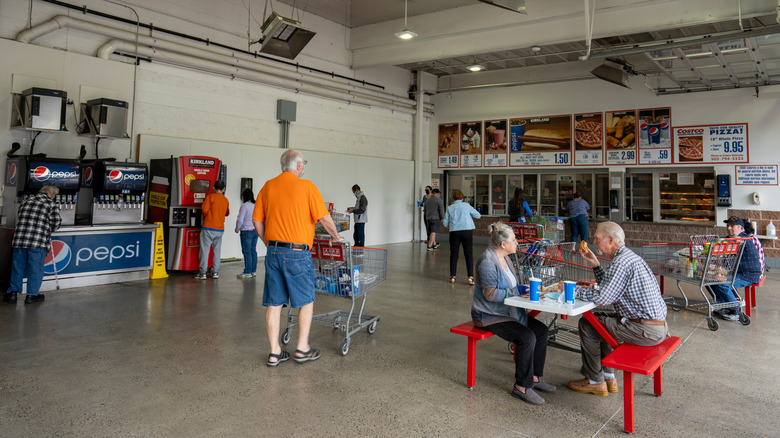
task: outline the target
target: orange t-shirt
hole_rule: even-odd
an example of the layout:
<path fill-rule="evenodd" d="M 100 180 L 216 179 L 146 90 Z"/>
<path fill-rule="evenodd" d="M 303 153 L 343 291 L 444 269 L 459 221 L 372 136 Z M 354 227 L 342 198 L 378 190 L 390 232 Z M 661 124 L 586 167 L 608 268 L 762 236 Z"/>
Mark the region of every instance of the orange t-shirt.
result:
<path fill-rule="evenodd" d="M 217 230 L 224 230 L 225 217 L 229 215 L 229 201 L 222 193 L 213 193 L 206 196 L 202 205 L 203 221 L 202 227 Z"/>
<path fill-rule="evenodd" d="M 280 175 L 266 182 L 258 194 L 252 218 L 264 224 L 264 241 L 281 241 L 312 246 L 314 235 L 314 224 L 329 213 L 318 189 L 311 181 L 299 178 L 289 171 L 285 171 Z"/>

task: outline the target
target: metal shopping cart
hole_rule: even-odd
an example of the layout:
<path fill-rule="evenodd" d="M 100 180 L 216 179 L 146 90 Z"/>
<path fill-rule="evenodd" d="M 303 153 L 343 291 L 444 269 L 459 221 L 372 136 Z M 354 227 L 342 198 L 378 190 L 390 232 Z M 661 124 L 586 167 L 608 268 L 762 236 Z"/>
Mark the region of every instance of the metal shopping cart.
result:
<path fill-rule="evenodd" d="M 350 228 L 350 223 L 351 215 L 346 213 L 342 213 L 331 211 L 330 214 L 338 232 L 348 231 Z M 317 222 L 315 225 L 315 239 L 322 239 L 326 240 L 330 238 L 330 235 L 326 232 L 321 223 Z"/>
<path fill-rule="evenodd" d="M 532 223 L 516 223 L 510 222 L 506 224 L 512 228 L 519 243 L 520 242 L 534 242 L 542 239 L 554 243 L 558 243 L 561 241 L 562 231 L 551 229 L 546 229 L 544 225 Z"/>
<path fill-rule="evenodd" d="M 656 275 L 661 276 L 662 292 L 665 278 L 675 279 L 681 297 L 664 297 L 665 301 L 674 311 L 685 310 L 706 315 L 709 329 L 715 332 L 720 326 L 712 316 L 712 312 L 717 309 L 734 308 L 739 309 L 739 320 L 744 325 L 750 324 L 750 319 L 744 312 L 745 303 L 733 284 L 746 239 L 738 238 L 721 239 L 713 241 L 707 241 L 713 236 L 693 236 L 690 243 L 663 243 L 643 244 L 641 250 L 642 258 L 646 261 Z M 729 284 L 738 301 L 722 303 L 715 302 L 713 293 L 707 287 L 718 284 Z M 698 285 L 704 301 L 690 301 L 680 285 L 684 282 Z"/>
<path fill-rule="evenodd" d="M 327 240 L 316 239 L 311 250 L 315 273 L 315 293 L 343 297 L 351 300 L 350 311 L 337 310 L 322 314 L 315 314 L 312 320 L 313 324 L 339 329 L 346 333 L 339 350 L 344 357 L 349 351 L 352 335 L 365 328 L 369 334 L 374 334 L 380 317 L 363 313 L 368 291 L 374 288 L 386 280 L 387 272 L 387 253 L 386 249 L 370 248 L 354 248 L 345 243 L 332 244 Z M 284 346 L 289 343 L 291 330 L 298 322 L 298 315 L 288 311 L 287 327 L 281 336 L 281 342 Z M 356 311 L 358 301 L 360 301 L 358 310 Z"/>

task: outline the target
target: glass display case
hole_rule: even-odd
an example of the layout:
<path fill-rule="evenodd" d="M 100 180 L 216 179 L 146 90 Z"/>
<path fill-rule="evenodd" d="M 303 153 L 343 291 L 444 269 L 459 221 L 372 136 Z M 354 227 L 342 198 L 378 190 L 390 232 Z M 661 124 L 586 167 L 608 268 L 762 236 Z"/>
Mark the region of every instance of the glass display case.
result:
<path fill-rule="evenodd" d="M 715 202 L 716 198 L 715 193 L 714 174 L 710 172 L 701 173 L 687 172 L 659 174 L 659 192 L 660 220 L 688 221 L 699 222 L 712 222 L 716 220 Z"/>
<path fill-rule="evenodd" d="M 653 222 L 653 191 L 652 187 L 653 173 L 631 173 L 626 175 L 626 212 L 627 220 L 649 222 Z"/>
<path fill-rule="evenodd" d="M 490 190 L 489 175 L 477 175 L 474 177 L 475 189 L 475 199 L 476 205 L 473 206 L 482 214 L 488 214 L 490 202 Z"/>
<path fill-rule="evenodd" d="M 540 176 L 540 207 L 538 210 L 538 214 L 542 216 L 557 216 L 557 199 L 558 191 L 557 182 L 558 176 L 555 174 L 544 174 Z"/>
<path fill-rule="evenodd" d="M 606 220 L 610 218 L 609 197 L 609 174 L 595 174 L 595 192 L 594 190 L 595 201 L 591 205 L 591 218 L 598 220 Z"/>
<path fill-rule="evenodd" d="M 509 198 L 511 198 L 507 191 L 507 180 L 506 175 L 491 175 L 491 188 L 492 186 L 491 195 L 491 204 L 490 215 L 504 215 L 508 214 L 507 205 Z"/>

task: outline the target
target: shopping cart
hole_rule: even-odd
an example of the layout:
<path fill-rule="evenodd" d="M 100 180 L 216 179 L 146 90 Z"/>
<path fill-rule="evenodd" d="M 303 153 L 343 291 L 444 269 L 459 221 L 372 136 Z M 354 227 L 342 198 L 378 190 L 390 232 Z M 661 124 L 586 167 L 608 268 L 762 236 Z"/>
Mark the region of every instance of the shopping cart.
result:
<path fill-rule="evenodd" d="M 386 249 L 370 248 L 354 248 L 345 243 L 332 244 L 327 240 L 315 239 L 311 252 L 315 271 L 315 293 L 343 297 L 351 300 L 350 311 L 337 310 L 322 314 L 313 315 L 312 323 L 318 325 L 339 329 L 346 334 L 339 351 L 344 356 L 348 353 L 352 335 L 365 328 L 370 335 L 374 333 L 380 317 L 363 313 L 368 291 L 374 288 L 386 280 L 387 270 L 387 253 Z M 291 328 L 298 324 L 298 315 L 288 311 L 287 327 L 281 336 L 281 344 L 289 344 Z M 359 300 L 359 310 L 355 311 Z"/>
<path fill-rule="evenodd" d="M 544 225 L 532 223 L 519 223 L 509 222 L 505 224 L 512 228 L 518 241 L 521 242 L 534 242 L 543 239 L 553 243 L 558 243 L 561 241 L 562 231 L 551 229 L 546 229 Z"/>
<path fill-rule="evenodd" d="M 706 315 L 709 329 L 715 332 L 720 326 L 711 315 L 714 310 L 736 307 L 739 311 L 739 320 L 744 325 L 750 324 L 750 319 L 744 312 L 745 303 L 733 284 L 746 239 L 734 238 L 707 241 L 710 236 L 692 236 L 692 243 L 655 243 L 642 245 L 641 250 L 642 257 L 648 264 L 656 275 L 661 277 L 662 292 L 665 278 L 675 279 L 681 297 L 664 297 L 665 302 L 671 306 L 674 311 L 685 310 Z M 707 287 L 718 284 L 729 284 L 738 301 L 722 303 L 715 302 L 713 293 Z M 697 284 L 704 300 L 700 301 L 689 300 L 682 288 L 681 283 Z"/>
<path fill-rule="evenodd" d="M 338 232 L 348 231 L 350 228 L 350 221 L 351 215 L 349 214 L 332 211 L 331 210 L 330 214 Z M 330 238 L 330 236 L 324 228 L 321 223 L 317 222 L 315 225 L 315 239 L 322 239 L 326 240 Z"/>

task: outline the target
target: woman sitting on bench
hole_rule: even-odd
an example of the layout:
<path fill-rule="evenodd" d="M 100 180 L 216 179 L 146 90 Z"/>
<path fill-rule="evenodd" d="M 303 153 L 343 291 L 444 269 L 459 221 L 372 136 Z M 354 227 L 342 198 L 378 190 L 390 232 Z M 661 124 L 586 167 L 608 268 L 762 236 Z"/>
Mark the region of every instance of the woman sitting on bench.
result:
<path fill-rule="evenodd" d="M 515 344 L 515 384 L 512 391 L 513 396 L 533 405 L 541 405 L 545 400 L 533 390 L 550 393 L 555 392 L 555 387 L 541 379 L 546 357 L 548 329 L 544 324 L 527 315 L 525 310 L 503 304 L 504 298 L 519 295 L 517 276 L 508 255 L 515 253 L 518 245 L 514 232 L 510 227 L 500 222 L 490 225 L 490 246 L 477 260 L 476 280 L 471 315 L 475 326 L 491 332 L 508 341 Z"/>

